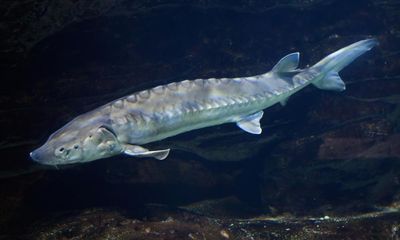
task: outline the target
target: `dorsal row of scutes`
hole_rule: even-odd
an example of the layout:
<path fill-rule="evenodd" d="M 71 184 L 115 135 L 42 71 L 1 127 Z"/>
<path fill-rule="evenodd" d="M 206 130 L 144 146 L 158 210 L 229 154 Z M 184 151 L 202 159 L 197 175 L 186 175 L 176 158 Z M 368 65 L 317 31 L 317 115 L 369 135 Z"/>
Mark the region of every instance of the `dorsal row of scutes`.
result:
<path fill-rule="evenodd" d="M 133 103 L 137 102 L 139 100 L 144 100 L 149 98 L 152 93 L 161 94 L 167 89 L 173 91 L 177 91 L 180 86 L 187 88 L 191 88 L 192 84 L 196 85 L 200 85 L 204 86 L 205 84 L 213 82 L 214 83 L 223 83 L 227 81 L 231 81 L 240 80 L 238 81 L 247 80 L 257 80 L 261 75 L 257 76 L 244 78 L 231 78 L 233 79 L 226 78 L 222 78 L 218 79 L 214 78 L 206 79 L 186 80 L 179 82 L 173 82 L 165 85 L 161 85 L 148 90 L 140 91 L 125 97 L 128 102 Z M 300 55 L 298 51 L 287 55 L 284 57 L 273 67 L 272 72 L 288 72 L 296 70 L 298 68 Z M 118 108 L 122 108 L 122 101 L 115 101 L 113 106 Z"/>

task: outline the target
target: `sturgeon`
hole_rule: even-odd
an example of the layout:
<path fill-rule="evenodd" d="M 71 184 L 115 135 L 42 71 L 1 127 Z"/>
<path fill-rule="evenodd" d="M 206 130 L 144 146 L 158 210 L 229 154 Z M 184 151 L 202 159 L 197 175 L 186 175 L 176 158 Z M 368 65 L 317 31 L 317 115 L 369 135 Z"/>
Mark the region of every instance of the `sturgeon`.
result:
<path fill-rule="evenodd" d="M 161 160 L 168 156 L 170 149 L 154 150 L 145 149 L 142 145 L 196 129 L 227 123 L 236 123 L 239 128 L 251 134 L 261 134 L 260 120 L 263 115 L 263 110 L 277 103 L 284 105 L 290 96 L 311 84 L 320 89 L 339 91 L 345 90 L 345 84 L 337 73 L 355 59 L 375 46 L 378 42 L 374 39 L 367 39 L 352 44 L 329 55 L 311 67 L 303 69 L 298 69 L 300 53 L 296 52 L 283 57 L 268 73 L 248 77 L 197 79 L 172 83 L 137 92 L 113 101 L 75 118 L 50 136 L 44 145 L 30 153 L 32 159 L 42 164 L 57 165 L 87 162 L 123 153 L 129 155 L 139 157 L 151 157 Z"/>

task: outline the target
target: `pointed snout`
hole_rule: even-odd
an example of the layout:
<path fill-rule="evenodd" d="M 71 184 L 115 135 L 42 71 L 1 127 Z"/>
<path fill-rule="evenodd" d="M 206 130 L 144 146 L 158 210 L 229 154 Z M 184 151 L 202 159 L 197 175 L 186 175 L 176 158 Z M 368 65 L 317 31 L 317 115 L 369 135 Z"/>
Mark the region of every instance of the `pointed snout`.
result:
<path fill-rule="evenodd" d="M 39 155 L 36 150 L 33 151 L 29 153 L 31 154 L 29 154 L 32 160 L 37 161 L 39 161 Z"/>
<path fill-rule="evenodd" d="M 29 154 L 32 160 L 36 162 L 43 163 L 43 161 L 44 161 L 46 157 L 44 156 L 46 155 L 45 152 L 46 152 L 43 148 L 43 147 L 36 149 Z"/>
<path fill-rule="evenodd" d="M 51 159 L 51 152 L 46 146 L 42 146 L 42 147 L 36 149 L 29 154 L 32 160 L 41 164 L 52 164 L 50 163 Z"/>

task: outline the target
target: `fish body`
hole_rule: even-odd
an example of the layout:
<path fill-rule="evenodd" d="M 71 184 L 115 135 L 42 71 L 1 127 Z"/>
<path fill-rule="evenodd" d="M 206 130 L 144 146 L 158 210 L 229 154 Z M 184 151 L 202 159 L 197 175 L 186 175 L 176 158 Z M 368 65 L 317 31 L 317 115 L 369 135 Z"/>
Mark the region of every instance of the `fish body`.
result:
<path fill-rule="evenodd" d="M 251 77 L 235 78 L 187 80 L 157 87 L 134 94 L 114 101 L 104 107 L 108 109 L 111 126 L 118 137 L 120 141 L 138 144 L 144 144 L 156 141 L 188 131 L 230 122 L 238 122 L 248 116 L 283 100 L 306 85 L 300 81 L 292 82 L 279 78 L 274 80 L 274 73 Z"/>
<path fill-rule="evenodd" d="M 159 159 L 167 158 L 170 149 L 152 151 L 144 148 L 141 145 L 163 139 L 196 129 L 234 122 L 244 131 L 254 134 L 261 134 L 262 130 L 259 122 L 263 114 L 263 110 L 277 103 L 284 105 L 289 97 L 307 86 L 311 84 L 321 89 L 340 91 L 345 90 L 345 85 L 337 73 L 359 56 L 369 50 L 378 43 L 373 39 L 367 39 L 350 45 L 331 54 L 310 68 L 298 69 L 299 59 L 299 53 L 292 53 L 281 59 L 270 72 L 250 77 L 197 79 L 181 81 L 159 86 L 123 97 L 102 106 L 94 110 L 79 116 L 51 135 L 45 144 L 30 154 L 33 159 L 44 164 L 57 165 L 91 161 L 123 153 L 139 157 L 153 157 Z"/>

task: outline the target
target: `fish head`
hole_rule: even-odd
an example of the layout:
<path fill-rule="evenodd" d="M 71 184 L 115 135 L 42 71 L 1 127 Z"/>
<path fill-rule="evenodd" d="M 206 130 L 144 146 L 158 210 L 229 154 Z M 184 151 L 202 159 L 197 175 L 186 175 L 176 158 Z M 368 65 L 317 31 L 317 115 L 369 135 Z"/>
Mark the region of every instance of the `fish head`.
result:
<path fill-rule="evenodd" d="M 79 163 L 87 162 L 116 155 L 122 152 L 122 147 L 115 134 L 111 128 L 102 124 L 93 124 L 79 121 L 79 119 L 75 119 L 68 124 L 51 135 L 45 144 L 30 153 L 31 158 L 38 163 L 49 165 L 59 165 Z"/>

